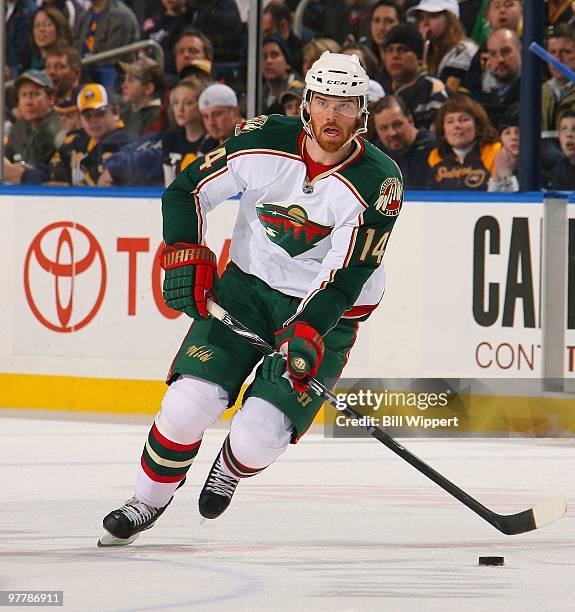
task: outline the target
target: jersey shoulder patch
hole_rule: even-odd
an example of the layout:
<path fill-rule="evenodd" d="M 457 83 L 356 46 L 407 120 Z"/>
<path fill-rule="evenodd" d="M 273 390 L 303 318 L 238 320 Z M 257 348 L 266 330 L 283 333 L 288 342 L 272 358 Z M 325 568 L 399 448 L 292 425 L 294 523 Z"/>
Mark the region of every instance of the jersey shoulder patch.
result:
<path fill-rule="evenodd" d="M 342 173 L 355 188 L 367 206 L 366 214 L 375 223 L 390 221 L 399 214 L 403 200 L 403 179 L 398 166 L 392 159 L 372 144 L 364 141 L 364 153 L 359 161 L 344 169 Z"/>
<path fill-rule="evenodd" d="M 298 154 L 297 141 L 303 127 L 300 119 L 295 117 L 287 117 L 280 115 L 261 115 L 244 121 L 236 126 L 234 136 L 228 139 L 225 144 L 228 155 L 241 151 L 254 150 L 270 150 Z"/>

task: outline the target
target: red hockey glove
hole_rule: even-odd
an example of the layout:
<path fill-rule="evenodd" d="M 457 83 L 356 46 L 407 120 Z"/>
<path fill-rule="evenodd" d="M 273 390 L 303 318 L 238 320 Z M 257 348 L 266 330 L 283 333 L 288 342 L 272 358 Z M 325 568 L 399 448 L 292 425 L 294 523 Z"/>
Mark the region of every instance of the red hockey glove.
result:
<path fill-rule="evenodd" d="M 286 356 L 285 366 L 276 359 L 274 363 L 270 363 L 267 372 L 277 385 L 283 373 L 287 369 L 295 390 L 300 393 L 308 390 L 308 386 L 303 381 L 308 377 L 312 377 L 316 375 L 324 354 L 324 343 L 320 334 L 311 326 L 303 322 L 295 322 L 276 332 L 276 348 Z"/>
<path fill-rule="evenodd" d="M 191 318 L 208 317 L 207 306 L 207 295 L 213 287 L 214 275 L 217 266 L 215 254 L 205 246 L 196 244 L 177 243 L 165 247 L 160 253 L 161 266 L 165 271 L 163 290 L 164 300 L 169 307 L 184 312 Z"/>

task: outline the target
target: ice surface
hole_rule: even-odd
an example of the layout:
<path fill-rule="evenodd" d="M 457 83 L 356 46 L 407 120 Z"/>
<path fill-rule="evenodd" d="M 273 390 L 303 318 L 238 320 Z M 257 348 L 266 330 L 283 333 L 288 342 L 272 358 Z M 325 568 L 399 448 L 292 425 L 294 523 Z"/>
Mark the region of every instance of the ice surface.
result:
<path fill-rule="evenodd" d="M 310 433 L 265 472 L 240 484 L 229 510 L 219 519 L 200 524 L 196 498 L 226 431 L 218 428 L 207 433 L 186 485 L 157 525 L 127 549 L 97 549 L 102 516 L 131 496 L 135 470 L 148 428 L 146 424 L 83 421 L 9 417 L 0 410 L 0 589 L 64 590 L 64 610 L 112 610 L 339 611 L 383 610 L 388 611 L 450 610 L 560 611 L 575 610 L 575 455 L 573 442 L 546 440 L 406 440 L 404 445 L 498 513 L 518 512 L 561 492 L 572 506 L 561 520 L 539 531 L 517 536 L 503 536 L 373 439 L 327 440 L 319 433 Z M 478 567 L 478 556 L 504 555 L 505 567 Z"/>

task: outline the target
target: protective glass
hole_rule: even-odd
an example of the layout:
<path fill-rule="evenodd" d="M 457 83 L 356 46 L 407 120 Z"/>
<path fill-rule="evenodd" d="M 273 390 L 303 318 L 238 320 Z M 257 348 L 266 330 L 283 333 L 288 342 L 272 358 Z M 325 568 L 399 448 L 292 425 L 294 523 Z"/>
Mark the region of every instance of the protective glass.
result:
<path fill-rule="evenodd" d="M 314 96 L 311 101 L 310 108 L 313 113 L 325 113 L 330 110 L 341 115 L 352 118 L 356 118 L 359 114 L 360 110 L 357 100 L 328 101 L 324 99 Z"/>

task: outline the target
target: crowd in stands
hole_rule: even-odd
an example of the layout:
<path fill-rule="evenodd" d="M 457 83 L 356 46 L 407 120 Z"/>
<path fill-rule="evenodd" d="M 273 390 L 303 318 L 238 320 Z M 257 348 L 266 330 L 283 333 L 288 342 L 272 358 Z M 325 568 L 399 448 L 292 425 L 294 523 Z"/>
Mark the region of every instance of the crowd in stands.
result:
<path fill-rule="evenodd" d="M 245 114 L 249 0 L 7 0 L 5 49 L 6 114 L 4 120 L 4 183 L 15 184 L 97 186 L 167 185 L 189 164 L 230 137 Z M 518 192 L 520 82 L 522 69 L 523 0 L 311 0 L 304 9 L 302 35 L 294 33 L 294 15 L 300 0 L 266 0 L 263 8 L 261 72 L 263 112 L 299 116 L 307 70 L 324 51 L 356 54 L 370 77 L 368 133 L 364 137 L 398 163 L 407 189 L 458 190 Z M 553 190 L 575 190 L 575 84 L 553 65 L 545 66 L 542 93 L 542 188 Z M 575 3 L 564 0 L 546 0 L 546 50 L 569 69 L 575 71 Z M 86 62 L 90 56 L 144 40 L 156 41 L 163 51 L 163 63 L 150 47 L 123 55 Z"/>

